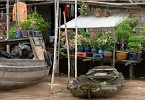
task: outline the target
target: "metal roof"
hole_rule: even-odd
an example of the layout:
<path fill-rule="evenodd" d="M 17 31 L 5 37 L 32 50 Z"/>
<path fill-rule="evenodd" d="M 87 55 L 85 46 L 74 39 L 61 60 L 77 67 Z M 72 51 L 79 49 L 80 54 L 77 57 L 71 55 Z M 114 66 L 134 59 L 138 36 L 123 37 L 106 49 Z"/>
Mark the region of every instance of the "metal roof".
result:
<path fill-rule="evenodd" d="M 101 16 L 103 17 L 96 17 L 95 15 L 93 16 L 81 16 L 77 17 L 77 27 L 80 28 L 92 28 L 107 27 L 115 27 L 126 18 L 129 16 L 129 13 L 125 12 L 127 13 L 113 13 L 111 16 L 107 17 Z M 68 29 L 69 28 L 75 28 L 75 19 L 72 20 L 66 23 Z M 65 28 L 65 26 L 63 25 L 59 26 L 62 28 Z"/>

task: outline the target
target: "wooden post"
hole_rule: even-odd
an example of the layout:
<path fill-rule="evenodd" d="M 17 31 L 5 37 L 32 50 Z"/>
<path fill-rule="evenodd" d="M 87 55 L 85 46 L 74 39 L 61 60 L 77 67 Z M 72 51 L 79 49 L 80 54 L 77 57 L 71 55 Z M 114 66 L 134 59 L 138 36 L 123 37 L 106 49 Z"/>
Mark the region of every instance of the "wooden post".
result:
<path fill-rule="evenodd" d="M 61 26 L 61 8 L 59 11 L 59 33 L 58 46 L 58 58 L 57 63 L 56 74 L 60 75 L 59 74 L 59 67 L 60 55 L 60 39 L 61 29 L 60 24 Z"/>
<path fill-rule="evenodd" d="M 51 93 L 53 93 L 53 87 L 55 75 L 55 71 L 57 64 L 57 39 L 58 35 L 57 37 L 58 33 L 58 20 L 59 6 L 59 0 L 57 0 L 53 1 L 55 2 L 55 8 L 56 6 L 55 15 L 55 35 L 54 48 L 54 55 L 53 68 L 52 73 L 51 86 Z"/>
<path fill-rule="evenodd" d="M 115 54 L 116 48 L 116 44 L 114 44 L 113 57 L 113 67 L 115 67 Z M 113 31 L 113 37 L 116 42 L 116 39 L 115 28 Z"/>
<path fill-rule="evenodd" d="M 75 33 L 76 31 L 75 40 L 75 79 L 77 76 L 77 41 L 78 35 L 77 22 L 77 0 L 75 0 Z"/>
<path fill-rule="evenodd" d="M 70 77 L 70 56 L 69 49 L 68 36 L 67 28 L 66 21 L 65 12 L 63 12 L 64 18 L 65 31 L 66 39 L 66 46 L 67 50 L 68 62 L 68 77 L 67 81 L 69 81 Z"/>
<path fill-rule="evenodd" d="M 17 0 L 16 3 L 16 10 L 17 14 L 16 12 L 17 16 L 17 26 L 19 26 L 19 5 L 18 4 L 19 0 Z"/>
<path fill-rule="evenodd" d="M 6 17 L 7 15 L 7 36 L 6 40 L 9 39 L 9 0 L 7 0 L 6 9 L 7 7 Z M 8 45 L 6 46 L 7 50 L 7 53 L 10 53 L 10 45 Z"/>

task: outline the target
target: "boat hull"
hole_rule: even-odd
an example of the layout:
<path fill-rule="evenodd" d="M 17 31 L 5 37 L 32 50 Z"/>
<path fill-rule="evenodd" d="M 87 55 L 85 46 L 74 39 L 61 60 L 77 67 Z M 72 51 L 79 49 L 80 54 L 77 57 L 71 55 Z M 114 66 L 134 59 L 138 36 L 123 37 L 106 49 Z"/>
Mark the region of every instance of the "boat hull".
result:
<path fill-rule="evenodd" d="M 37 83 L 41 81 L 47 77 L 49 73 L 50 68 L 51 67 L 46 65 L 48 64 L 44 61 L 31 59 L 0 59 L 0 90 L 7 90 L 19 88 L 29 86 Z"/>
<path fill-rule="evenodd" d="M 73 96 L 83 98 L 91 98 L 89 97 L 96 98 L 106 98 L 111 97 L 113 96 L 121 90 L 123 86 L 124 78 L 122 74 L 122 73 L 119 72 L 114 68 L 107 66 L 99 66 L 97 69 L 97 67 L 90 70 L 89 71 L 86 75 L 82 75 L 77 78 L 78 79 L 73 80 L 68 83 L 67 88 L 69 89 Z M 106 73 L 108 74 L 105 74 Z"/>

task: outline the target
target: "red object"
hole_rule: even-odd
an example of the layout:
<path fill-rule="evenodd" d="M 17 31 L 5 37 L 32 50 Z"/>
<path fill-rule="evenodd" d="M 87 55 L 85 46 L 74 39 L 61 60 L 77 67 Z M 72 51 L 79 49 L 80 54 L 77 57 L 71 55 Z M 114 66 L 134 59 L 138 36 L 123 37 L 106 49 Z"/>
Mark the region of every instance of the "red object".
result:
<path fill-rule="evenodd" d="M 70 13 L 70 5 L 65 5 L 64 8 L 65 16 L 68 17 L 69 17 Z"/>
<path fill-rule="evenodd" d="M 82 57 L 92 57 L 92 53 L 86 52 L 77 52 L 77 56 Z"/>

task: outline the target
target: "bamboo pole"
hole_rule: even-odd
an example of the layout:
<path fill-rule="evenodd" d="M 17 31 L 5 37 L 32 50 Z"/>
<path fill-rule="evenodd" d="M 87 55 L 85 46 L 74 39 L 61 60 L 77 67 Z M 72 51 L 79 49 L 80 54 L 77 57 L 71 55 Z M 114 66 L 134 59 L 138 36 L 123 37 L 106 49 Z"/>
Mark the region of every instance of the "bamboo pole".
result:
<path fill-rule="evenodd" d="M 58 46 L 58 54 L 57 67 L 56 72 L 59 76 L 59 67 L 60 55 L 60 39 L 61 29 L 60 24 L 61 26 L 61 9 L 59 9 L 59 33 Z"/>
<path fill-rule="evenodd" d="M 7 8 L 7 13 L 6 11 L 7 19 L 7 39 L 9 39 L 9 0 L 7 0 L 7 6 L 6 4 Z"/>
<path fill-rule="evenodd" d="M 17 0 L 16 3 L 16 10 L 17 14 L 16 12 L 17 16 L 17 26 L 19 26 L 19 5 L 18 4 L 19 0 Z"/>
<path fill-rule="evenodd" d="M 63 12 L 64 18 L 65 31 L 66 39 L 66 46 L 67 50 L 68 62 L 68 77 L 67 81 L 69 81 L 70 77 L 70 56 L 69 49 L 68 36 L 67 27 L 66 23 L 66 19 L 65 12 Z"/>
<path fill-rule="evenodd" d="M 116 48 L 116 44 L 114 44 L 113 57 L 113 67 L 115 67 L 115 54 Z M 113 30 L 113 37 L 116 42 L 116 39 L 115 28 Z"/>
<path fill-rule="evenodd" d="M 3 13 L 4 14 L 2 9 L 0 15 L 1 13 L 1 17 L 3 17 Z"/>
<path fill-rule="evenodd" d="M 53 68 L 52 73 L 51 86 L 51 93 L 53 93 L 53 87 L 55 75 L 55 71 L 57 64 L 57 42 L 58 28 L 58 19 L 59 5 L 59 0 L 55 0 L 55 4 L 56 8 L 55 13 L 55 35 L 54 48 L 54 55 Z"/>
<path fill-rule="evenodd" d="M 76 31 L 75 38 L 75 79 L 77 76 L 77 41 L 78 35 L 77 22 L 77 0 L 75 0 L 75 33 Z"/>
<path fill-rule="evenodd" d="M 6 40 L 9 39 L 9 0 L 7 0 L 6 9 L 7 7 L 6 17 L 7 15 L 7 31 L 6 34 L 7 32 L 7 36 Z M 10 45 L 6 45 L 7 51 L 7 53 L 10 53 Z"/>

